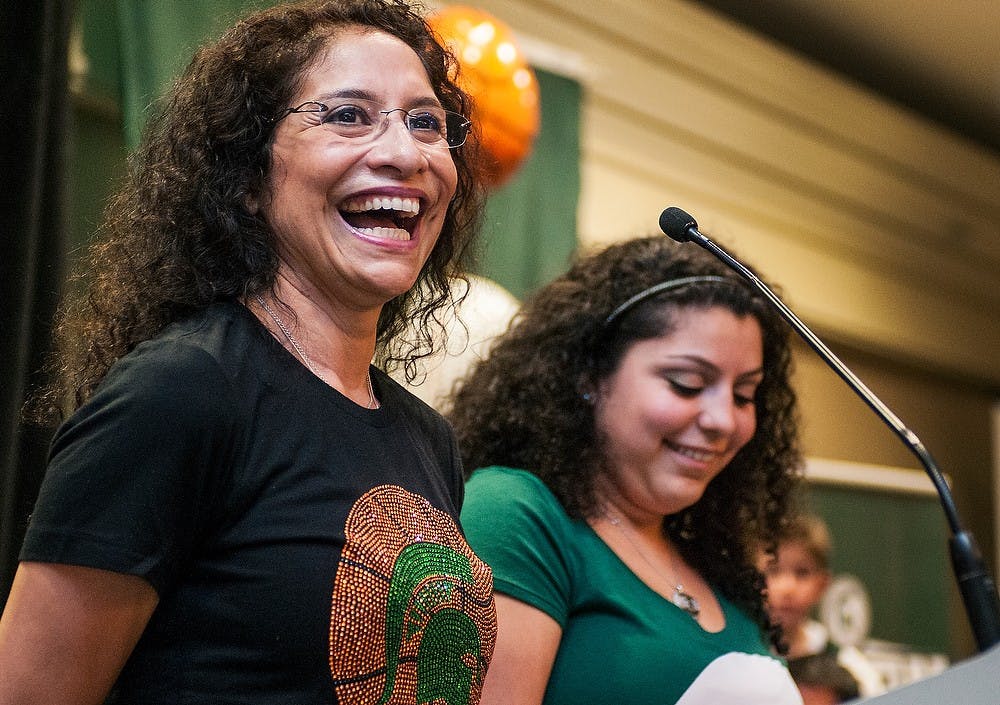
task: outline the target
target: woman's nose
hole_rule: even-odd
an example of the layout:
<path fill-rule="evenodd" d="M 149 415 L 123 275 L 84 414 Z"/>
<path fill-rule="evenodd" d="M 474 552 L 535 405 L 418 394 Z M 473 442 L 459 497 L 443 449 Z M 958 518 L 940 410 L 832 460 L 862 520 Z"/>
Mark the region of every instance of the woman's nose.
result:
<path fill-rule="evenodd" d="M 383 127 L 373 139 L 369 149 L 369 162 L 374 167 L 387 165 L 395 167 L 404 173 L 419 171 L 427 165 L 427 155 L 425 150 L 407 127 L 405 111 L 395 111 L 383 117 Z"/>
<path fill-rule="evenodd" d="M 710 394 L 703 394 L 701 398 L 702 406 L 699 421 L 700 425 L 706 430 L 718 433 L 732 433 L 736 427 L 736 404 L 732 394 L 721 392 Z"/>

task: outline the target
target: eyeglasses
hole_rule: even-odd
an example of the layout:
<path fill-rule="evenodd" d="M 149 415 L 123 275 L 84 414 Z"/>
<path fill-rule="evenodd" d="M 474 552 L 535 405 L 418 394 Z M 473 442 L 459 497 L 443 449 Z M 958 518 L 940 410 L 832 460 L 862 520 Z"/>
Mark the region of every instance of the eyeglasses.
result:
<path fill-rule="evenodd" d="M 350 139 L 369 140 L 377 138 L 388 128 L 390 114 L 402 112 L 405 126 L 412 137 L 422 143 L 430 145 L 445 143 L 450 150 L 459 147 L 465 143 L 472 124 L 465 116 L 434 106 L 422 107 L 409 111 L 403 108 L 384 109 L 380 104 L 366 99 L 351 98 L 349 103 L 339 104 L 333 107 L 318 101 L 307 101 L 297 106 L 285 109 L 272 120 L 273 125 L 293 113 L 321 113 L 321 124 L 329 126 L 336 134 Z"/>

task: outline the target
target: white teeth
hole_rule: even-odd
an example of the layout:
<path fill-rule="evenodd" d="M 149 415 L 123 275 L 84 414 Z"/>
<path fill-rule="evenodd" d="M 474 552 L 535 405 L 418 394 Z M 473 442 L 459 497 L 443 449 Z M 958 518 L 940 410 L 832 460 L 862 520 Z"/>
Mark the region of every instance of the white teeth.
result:
<path fill-rule="evenodd" d="M 700 462 L 707 462 L 715 455 L 712 453 L 681 446 L 671 445 L 672 449 L 679 454 Z"/>
<path fill-rule="evenodd" d="M 420 204 L 419 199 L 384 196 L 369 196 L 350 199 L 341 205 L 341 209 L 347 212 L 361 212 L 379 210 L 391 210 L 416 216 L 420 211 Z"/>
<path fill-rule="evenodd" d="M 358 228 L 357 230 L 371 237 L 406 241 L 410 239 L 410 235 L 405 229 L 378 227 L 372 228 Z"/>

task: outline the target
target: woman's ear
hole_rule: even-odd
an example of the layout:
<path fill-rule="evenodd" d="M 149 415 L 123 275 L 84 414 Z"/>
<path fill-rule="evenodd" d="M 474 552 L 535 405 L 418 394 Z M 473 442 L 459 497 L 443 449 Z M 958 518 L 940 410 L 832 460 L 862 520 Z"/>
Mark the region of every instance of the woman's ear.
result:
<path fill-rule="evenodd" d="M 245 192 L 242 199 L 244 207 L 249 214 L 253 216 L 260 215 L 261 211 L 266 208 L 270 193 L 266 176 L 265 174 L 260 174 L 259 178 L 252 178 L 249 182 L 244 185 Z"/>
<path fill-rule="evenodd" d="M 590 379 L 582 379 L 576 384 L 577 391 L 581 399 L 587 404 L 592 406 L 596 403 L 597 395 L 597 387 L 594 381 Z"/>

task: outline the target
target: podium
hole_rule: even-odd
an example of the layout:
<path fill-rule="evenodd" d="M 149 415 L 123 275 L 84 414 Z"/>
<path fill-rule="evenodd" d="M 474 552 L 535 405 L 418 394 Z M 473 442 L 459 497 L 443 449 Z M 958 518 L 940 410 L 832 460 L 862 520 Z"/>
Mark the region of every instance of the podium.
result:
<path fill-rule="evenodd" d="M 989 650 L 956 664 L 939 674 L 910 684 L 882 695 L 862 700 L 850 701 L 859 705 L 995 705 L 1000 704 L 1000 645 L 996 645 Z"/>

